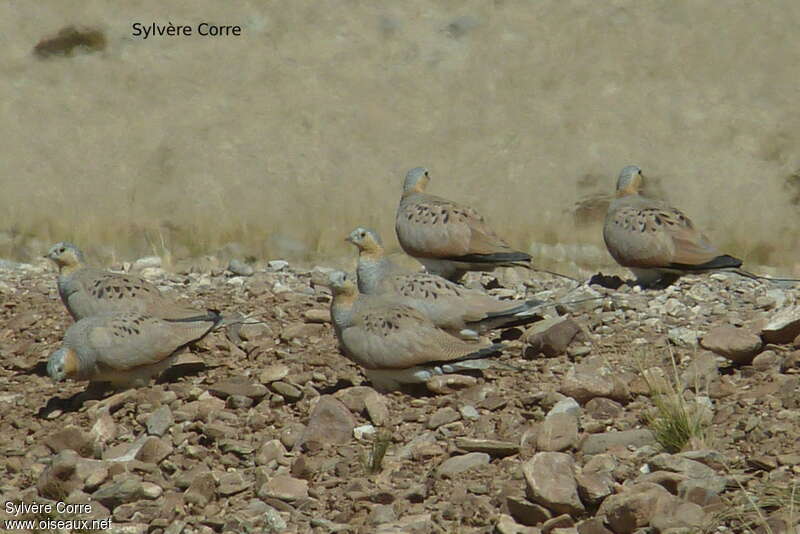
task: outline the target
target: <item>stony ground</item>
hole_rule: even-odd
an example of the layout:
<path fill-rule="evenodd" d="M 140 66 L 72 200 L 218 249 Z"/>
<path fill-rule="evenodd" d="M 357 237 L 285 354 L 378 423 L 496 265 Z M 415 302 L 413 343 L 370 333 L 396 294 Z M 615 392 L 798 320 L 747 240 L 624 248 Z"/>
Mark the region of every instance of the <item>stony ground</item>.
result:
<path fill-rule="evenodd" d="M 497 366 L 478 375 L 435 381 L 414 391 L 379 393 L 370 388 L 356 367 L 339 354 L 327 313 L 330 299 L 324 269 L 300 270 L 276 261 L 247 277 L 207 265 L 174 274 L 144 263 L 144 273 L 179 298 L 226 312 L 240 312 L 264 323 L 242 325 L 211 335 L 178 363 L 160 383 L 106 400 L 80 383 L 53 383 L 44 372 L 44 362 L 71 321 L 56 295 L 54 270 L 48 265 L 5 264 L 0 265 L 0 487 L 3 503 L 89 503 L 92 511 L 24 512 L 16 518 L 88 519 L 112 517 L 115 532 L 140 533 L 283 532 L 433 533 L 582 533 L 799 532 L 800 510 L 800 317 L 793 290 L 728 274 L 687 278 L 665 291 L 615 290 L 516 270 L 468 280 L 503 298 L 528 296 L 562 304 L 543 309 L 545 320 L 528 329 L 503 332 L 507 347 Z M 657 407 L 675 407 L 699 426 L 687 444 L 671 445 L 669 430 L 657 436 L 648 429 Z"/>

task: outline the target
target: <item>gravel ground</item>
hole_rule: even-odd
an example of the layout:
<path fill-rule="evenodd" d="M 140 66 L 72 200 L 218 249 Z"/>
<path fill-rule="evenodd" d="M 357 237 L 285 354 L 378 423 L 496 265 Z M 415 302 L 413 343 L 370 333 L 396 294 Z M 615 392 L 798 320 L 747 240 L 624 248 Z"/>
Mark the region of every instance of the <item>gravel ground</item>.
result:
<path fill-rule="evenodd" d="M 71 321 L 59 299 L 50 265 L 0 264 L 0 464 L 2 501 L 20 504 L 83 503 L 92 508 L 13 513 L 6 503 L 2 518 L 113 519 L 112 531 L 129 533 L 294 532 L 591 533 L 794 532 L 800 519 L 800 488 L 793 494 L 800 472 L 800 319 L 793 290 L 728 274 L 685 278 L 666 290 L 653 293 L 623 286 L 617 290 L 509 269 L 496 276 L 470 275 L 467 283 L 503 298 L 534 297 L 560 304 L 543 309 L 544 321 L 498 334 L 508 345 L 495 367 L 478 374 L 399 392 L 376 393 L 354 365 L 340 355 L 328 316 L 327 268 L 305 270 L 274 262 L 256 268 L 253 276 L 235 276 L 228 270 L 171 273 L 149 266 L 144 274 L 187 303 L 248 315 L 253 323 L 213 333 L 189 352 L 156 384 L 103 401 L 83 383 L 55 383 L 46 376 L 45 362 Z M 686 411 L 707 426 L 680 450 L 665 450 L 648 429 L 648 415 L 654 413 L 654 392 L 677 387 Z"/>

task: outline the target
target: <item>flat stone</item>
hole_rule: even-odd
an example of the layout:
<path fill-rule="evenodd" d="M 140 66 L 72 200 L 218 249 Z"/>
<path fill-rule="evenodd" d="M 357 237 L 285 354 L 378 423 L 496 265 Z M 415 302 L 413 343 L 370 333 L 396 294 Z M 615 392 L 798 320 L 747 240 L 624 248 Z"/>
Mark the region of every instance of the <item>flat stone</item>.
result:
<path fill-rule="evenodd" d="M 595 517 L 581 521 L 576 526 L 579 534 L 615 534 L 606 527 L 602 518 Z"/>
<path fill-rule="evenodd" d="M 575 446 L 578 441 L 578 424 L 577 417 L 568 413 L 556 413 L 547 416 L 540 426 L 537 435 L 537 449 L 541 451 L 564 451 Z"/>
<path fill-rule="evenodd" d="M 557 356 L 564 353 L 569 345 L 581 332 L 581 327 L 570 317 L 564 316 L 544 320 L 536 323 L 524 334 L 523 339 L 527 345 L 525 353 L 532 356 L 541 354 L 548 358 Z"/>
<path fill-rule="evenodd" d="M 275 381 L 270 384 L 269 388 L 274 392 L 282 396 L 287 400 L 291 402 L 295 402 L 299 400 L 303 397 L 303 391 L 293 385 L 283 381 Z"/>
<path fill-rule="evenodd" d="M 503 457 L 513 455 L 519 452 L 519 445 L 512 442 L 488 439 L 483 439 L 463 437 L 459 437 L 454 441 L 457 447 L 468 452 L 481 452 L 486 453 L 494 457 Z"/>
<path fill-rule="evenodd" d="M 552 517 L 551 512 L 541 505 L 531 502 L 523 497 L 509 496 L 506 501 L 509 512 L 514 518 L 518 522 L 524 525 L 531 526 L 539 525 Z"/>
<path fill-rule="evenodd" d="M 248 442 L 247 441 L 231 439 L 224 439 L 219 441 L 219 449 L 224 453 L 232 453 L 242 457 L 248 457 L 255 451 L 255 447 Z"/>
<path fill-rule="evenodd" d="M 609 496 L 604 500 L 597 512 L 598 516 L 605 515 L 607 523 L 616 534 L 632 534 L 636 529 L 647 526 L 655 514 L 658 499 L 672 496 L 662 487 L 656 484 L 640 483 L 626 488 L 625 492 Z"/>
<path fill-rule="evenodd" d="M 112 511 L 118 505 L 133 502 L 145 497 L 142 481 L 138 476 L 127 474 L 122 474 L 115 477 L 112 481 L 108 482 L 96 490 L 92 495 L 92 499 L 99 502 Z"/>
<path fill-rule="evenodd" d="M 364 404 L 368 415 L 373 424 L 380 426 L 385 425 L 389 419 L 389 412 L 386 400 L 384 396 L 373 390 L 369 390 L 364 397 Z"/>
<path fill-rule="evenodd" d="M 252 266 L 236 258 L 230 260 L 228 267 L 228 270 L 233 274 L 237 276 L 243 276 L 248 277 L 254 275 L 254 270 Z"/>
<path fill-rule="evenodd" d="M 171 443 L 156 436 L 151 436 L 145 440 L 143 445 L 136 454 L 135 458 L 143 462 L 148 463 L 158 464 L 171 454 L 173 450 Z"/>
<path fill-rule="evenodd" d="M 208 503 L 215 499 L 216 493 L 217 481 L 213 473 L 207 471 L 199 473 L 194 477 L 184 495 L 184 500 L 188 503 L 194 504 L 201 508 L 205 507 Z"/>
<path fill-rule="evenodd" d="M 588 401 L 585 406 L 586 413 L 591 417 L 595 419 L 614 419 L 620 416 L 623 412 L 623 408 L 621 404 L 608 398 L 601 397 L 597 397 Z"/>
<path fill-rule="evenodd" d="M 443 425 L 458 421 L 461 417 L 460 413 L 453 408 L 448 406 L 448 407 L 441 408 L 432 414 L 428 420 L 427 424 L 427 428 L 431 429 L 435 429 Z"/>
<path fill-rule="evenodd" d="M 505 514 L 500 514 L 495 525 L 495 529 L 493 534 L 541 534 L 541 530 L 537 528 L 523 526 L 516 522 L 513 517 Z"/>
<path fill-rule="evenodd" d="M 773 350 L 765 350 L 753 358 L 751 364 L 756 370 L 764 372 L 769 371 L 780 372 L 783 361 L 783 357 L 779 355 Z"/>
<path fill-rule="evenodd" d="M 274 439 L 261 444 L 255 457 L 255 461 L 257 465 L 267 465 L 273 461 L 278 461 L 286 455 L 287 453 L 286 449 L 280 441 L 281 440 Z"/>
<path fill-rule="evenodd" d="M 311 309 L 305 311 L 303 315 L 305 321 L 311 323 L 331 323 L 331 317 L 329 309 Z"/>
<path fill-rule="evenodd" d="M 226 497 L 242 492 L 250 486 L 248 482 L 244 478 L 241 473 L 237 471 L 228 472 L 220 476 L 217 489 L 218 493 L 223 496 Z"/>
<path fill-rule="evenodd" d="M 575 528 L 575 522 L 568 514 L 564 514 L 552 518 L 544 522 L 541 527 L 542 534 L 552 534 L 550 533 L 558 534 L 558 531 L 565 532 L 571 529 L 577 531 Z"/>
<path fill-rule="evenodd" d="M 323 324 L 316 323 L 296 322 L 297 323 L 292 323 L 283 328 L 280 335 L 281 339 L 287 342 L 297 339 L 307 340 L 314 337 L 322 337 L 327 330 Z"/>
<path fill-rule="evenodd" d="M 113 419 L 106 409 L 99 412 L 99 413 L 97 418 L 90 431 L 92 441 L 100 445 L 101 447 L 112 440 L 117 436 L 117 426 Z"/>
<path fill-rule="evenodd" d="M 585 510 L 578 496 L 574 461 L 570 455 L 558 452 L 538 452 L 531 459 L 523 464 L 522 469 L 527 484 L 526 491 L 529 499 L 559 514 L 564 513 L 572 515 L 579 514 Z"/>
<path fill-rule="evenodd" d="M 547 414 L 547 417 L 553 416 L 560 413 L 566 413 L 576 418 L 576 421 L 581 415 L 582 409 L 576 400 L 570 397 L 567 397 L 560 400 L 551 408 Z"/>
<path fill-rule="evenodd" d="M 596 506 L 612 493 L 615 485 L 614 479 L 610 472 L 586 472 L 585 470 L 576 476 L 576 480 L 579 494 L 582 498 L 583 502 Z"/>
<path fill-rule="evenodd" d="M 615 431 L 590 435 L 585 438 L 580 445 L 579 448 L 584 454 L 589 455 L 603 453 L 616 447 L 628 447 L 639 448 L 649 445 L 655 445 L 656 441 L 655 437 L 651 431 L 647 429 L 636 429 L 624 431 Z"/>
<path fill-rule="evenodd" d="M 596 397 L 611 397 L 614 391 L 614 384 L 611 378 L 599 374 L 577 373 L 571 372 L 563 379 L 558 391 L 564 395 L 575 399 L 578 403 L 583 404 Z"/>
<path fill-rule="evenodd" d="M 453 374 L 445 374 L 443 375 L 436 375 L 429 378 L 426 382 L 427 389 L 432 393 L 440 395 L 447 395 L 473 386 L 477 384 L 477 379 L 473 376 Z"/>
<path fill-rule="evenodd" d="M 266 384 L 281 380 L 289 374 L 290 370 L 285 364 L 273 364 L 264 368 L 259 375 L 259 380 L 262 384 Z"/>
<path fill-rule="evenodd" d="M 174 423 L 174 418 L 170 407 L 166 405 L 162 405 L 150 414 L 146 420 L 145 424 L 147 429 L 147 433 L 154 436 L 163 436 L 166 432 Z"/>
<path fill-rule="evenodd" d="M 761 330 L 761 336 L 765 343 L 782 344 L 786 344 L 792 342 L 800 333 L 800 306 L 793 306 L 781 310 L 774 314 L 767 323 Z"/>
<path fill-rule="evenodd" d="M 703 526 L 707 519 L 706 515 L 701 506 L 694 503 L 684 501 L 678 497 L 672 495 L 668 495 L 659 499 L 656 505 L 656 509 L 649 523 L 651 527 L 653 527 L 659 532 L 664 532 L 669 529 L 684 528 L 699 530 Z"/>
<path fill-rule="evenodd" d="M 397 516 L 392 505 L 383 505 L 380 504 L 373 506 L 367 518 L 367 523 L 371 525 L 379 525 L 395 521 Z"/>
<path fill-rule="evenodd" d="M 258 491 L 258 496 L 262 498 L 272 498 L 290 502 L 300 499 L 308 497 L 308 481 L 288 476 L 280 475 L 272 478 L 261 487 Z"/>
<path fill-rule="evenodd" d="M 761 348 L 763 344 L 760 337 L 742 328 L 738 328 L 728 325 L 724 325 L 712 329 L 701 339 L 700 343 L 702 347 L 737 363 L 744 364 L 750 363 Z"/>
<path fill-rule="evenodd" d="M 682 456 L 665 453 L 661 453 L 653 457 L 648 460 L 648 465 L 652 471 L 661 470 L 681 473 L 692 479 L 708 479 L 717 476 L 716 471 L 702 463 Z"/>
<path fill-rule="evenodd" d="M 261 384 L 251 382 L 247 379 L 242 377 L 238 377 L 233 379 L 222 381 L 208 388 L 210 392 L 221 399 L 225 399 L 229 396 L 234 395 L 240 395 L 256 399 L 262 398 L 268 393 L 268 389 Z"/>
<path fill-rule="evenodd" d="M 62 429 L 45 437 L 44 444 L 56 453 L 69 449 L 73 450 L 83 457 L 93 457 L 95 447 L 93 437 L 90 433 L 82 431 L 81 429 L 73 425 L 68 425 Z"/>
<path fill-rule="evenodd" d="M 488 464 L 491 458 L 488 453 L 474 452 L 449 458 L 440 464 L 437 470 L 437 475 L 444 478 L 448 478 L 471 469 Z"/>
<path fill-rule="evenodd" d="M 300 443 L 306 444 L 313 442 L 320 444 L 343 444 L 348 442 L 352 439 L 353 431 L 356 425 L 356 420 L 344 404 L 330 395 L 322 395 L 311 412 L 308 424 L 300 438 Z"/>

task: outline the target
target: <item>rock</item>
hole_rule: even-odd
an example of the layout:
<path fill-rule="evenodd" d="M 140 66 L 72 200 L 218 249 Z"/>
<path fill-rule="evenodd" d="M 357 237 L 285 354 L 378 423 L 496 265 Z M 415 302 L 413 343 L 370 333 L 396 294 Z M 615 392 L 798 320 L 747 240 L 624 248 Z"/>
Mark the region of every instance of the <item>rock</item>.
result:
<path fill-rule="evenodd" d="M 186 503 L 194 504 L 201 509 L 203 508 L 216 497 L 216 491 L 217 481 L 213 473 L 208 471 L 197 473 L 194 477 L 184 494 L 184 499 Z"/>
<path fill-rule="evenodd" d="M 476 421 L 480 419 L 480 414 L 474 406 L 467 404 L 468 405 L 463 405 L 458 408 L 462 418 L 469 420 Z"/>
<path fill-rule="evenodd" d="M 552 517 L 552 515 L 549 510 L 539 504 L 533 503 L 521 497 L 509 496 L 506 501 L 509 512 L 515 520 L 524 525 L 531 526 L 539 525 Z"/>
<path fill-rule="evenodd" d="M 526 356 L 531 357 L 541 353 L 546 357 L 554 357 L 564 353 L 569 345 L 581 332 L 580 326 L 571 318 L 567 316 L 563 316 L 544 320 L 536 323 L 524 334 L 523 339 L 527 345 L 525 352 Z"/>
<path fill-rule="evenodd" d="M 558 401 L 550 410 L 547 415 L 549 417 L 559 413 L 565 413 L 571 415 L 577 419 L 579 419 L 582 411 L 580 406 L 576 400 L 570 397 L 566 397 Z"/>
<path fill-rule="evenodd" d="M 250 487 L 250 485 L 244 478 L 241 473 L 237 471 L 225 473 L 219 477 L 217 492 L 222 496 L 227 497 L 241 492 Z"/>
<path fill-rule="evenodd" d="M 320 445 L 329 444 L 343 444 L 349 442 L 352 437 L 356 422 L 354 417 L 343 403 L 329 395 L 322 395 L 311 412 L 308 424 L 300 438 L 300 443 L 307 445 L 313 442 Z"/>
<path fill-rule="evenodd" d="M 92 499 L 99 502 L 111 510 L 122 504 L 133 502 L 149 496 L 145 494 L 142 481 L 138 476 L 127 474 L 120 474 L 96 490 L 92 495 Z"/>
<path fill-rule="evenodd" d="M 780 344 L 786 344 L 792 342 L 800 333 L 800 306 L 793 306 L 781 310 L 774 314 L 767 323 L 761 330 L 761 337 L 765 343 Z"/>
<path fill-rule="evenodd" d="M 173 449 L 172 445 L 170 443 L 155 436 L 151 436 L 147 438 L 142 446 L 136 454 L 135 458 L 143 462 L 148 463 L 158 464 L 171 454 Z"/>
<path fill-rule="evenodd" d="M 163 436 L 175 421 L 171 409 L 166 405 L 162 405 L 149 415 L 145 424 L 147 429 L 147 433 L 153 436 Z"/>
<path fill-rule="evenodd" d="M 303 434 L 306 430 L 306 426 L 299 423 L 292 423 L 285 426 L 282 430 L 279 438 L 282 445 L 288 449 L 293 449 L 301 441 Z"/>
<path fill-rule="evenodd" d="M 686 480 L 686 476 L 682 474 L 666 471 L 653 471 L 637 478 L 637 482 L 645 482 L 658 484 L 663 487 L 672 494 L 677 494 L 679 484 Z"/>
<path fill-rule="evenodd" d="M 676 346 L 690 348 L 696 347 L 698 338 L 700 334 L 698 331 L 692 328 L 684 327 L 678 327 L 676 328 L 670 328 L 667 332 L 667 336 L 669 341 Z"/>
<path fill-rule="evenodd" d="M 117 434 L 117 426 L 113 419 L 107 410 L 102 410 L 98 415 L 98 416 L 90 431 L 91 440 L 96 443 L 102 448 L 107 443 L 115 438 Z"/>
<path fill-rule="evenodd" d="M 432 523 L 432 517 L 430 513 L 407 515 L 394 522 L 386 523 L 375 529 L 374 534 L 424 534 L 430 532 L 430 526 Z"/>
<path fill-rule="evenodd" d="M 598 510 L 597 516 L 606 515 L 606 522 L 616 534 L 631 534 L 638 528 L 647 526 L 655 513 L 659 499 L 672 496 L 664 488 L 658 485 L 649 483 L 640 483 L 629 487 L 622 493 L 612 495 L 605 499 Z"/>
<path fill-rule="evenodd" d="M 384 505 L 378 504 L 373 507 L 367 518 L 367 523 L 371 525 L 379 525 L 395 521 L 397 518 L 396 514 L 392 505 Z"/>
<path fill-rule="evenodd" d="M 289 368 L 285 365 L 279 363 L 270 365 L 264 368 L 259 375 L 259 381 L 263 384 L 270 384 L 268 383 L 279 381 L 289 375 Z"/>
<path fill-rule="evenodd" d="M 163 488 L 162 488 L 156 484 L 149 482 L 143 482 L 142 485 L 141 496 L 146 499 L 153 500 L 158 499 L 163 493 Z"/>
<path fill-rule="evenodd" d="M 79 456 L 73 449 L 65 449 L 54 456 L 48 467 L 44 469 L 38 479 L 37 486 L 40 495 L 55 501 L 63 501 L 70 493 L 83 487 L 83 482 L 76 473 Z"/>
<path fill-rule="evenodd" d="M 228 266 L 228 270 L 233 274 L 237 276 L 243 276 L 248 277 L 254 275 L 254 270 L 252 266 L 238 259 L 231 259 Z"/>
<path fill-rule="evenodd" d="M 563 514 L 557 517 L 554 517 L 544 522 L 541 528 L 542 534 L 552 534 L 550 533 L 558 534 L 558 531 L 566 531 L 571 529 L 575 529 L 575 522 L 569 515 Z M 575 530 L 576 534 L 577 530 Z"/>
<path fill-rule="evenodd" d="M 287 269 L 289 266 L 289 262 L 282 260 L 272 260 L 266 263 L 269 270 L 274 271 L 281 271 Z"/>
<path fill-rule="evenodd" d="M 248 442 L 240 440 L 228 439 L 219 440 L 219 449 L 224 453 L 232 453 L 242 457 L 249 457 L 256 449 Z"/>
<path fill-rule="evenodd" d="M 701 340 L 700 345 L 704 348 L 740 364 L 749 364 L 762 346 L 762 342 L 760 337 L 742 328 L 738 328 L 727 325 L 712 328 Z"/>
<path fill-rule="evenodd" d="M 440 464 L 436 470 L 439 477 L 448 478 L 473 468 L 488 464 L 490 460 L 489 454 L 478 452 L 474 452 L 449 458 Z"/>
<path fill-rule="evenodd" d="M 597 397 L 611 397 L 614 391 L 614 383 L 610 378 L 599 374 L 589 374 L 570 372 L 563 380 L 561 385 L 558 391 L 564 395 L 572 398 L 582 405 L 590 400 Z"/>
<path fill-rule="evenodd" d="M 540 534 L 542 530 L 523 526 L 516 522 L 513 517 L 505 514 L 500 514 L 495 525 L 494 534 Z"/>
<path fill-rule="evenodd" d="M 308 481 L 284 475 L 280 475 L 272 478 L 261 487 L 258 491 L 259 498 L 272 498 L 290 502 L 308 497 Z"/>
<path fill-rule="evenodd" d="M 683 387 L 698 390 L 705 391 L 711 383 L 719 379 L 720 374 L 716 357 L 714 354 L 708 351 L 702 351 L 695 356 L 681 375 L 681 383 Z"/>
<path fill-rule="evenodd" d="M 656 445 L 655 437 L 651 431 L 647 429 L 634 429 L 636 430 L 616 431 L 589 435 L 582 442 L 578 448 L 585 454 L 589 455 L 603 453 L 611 449 L 618 447 L 628 447 L 639 448 L 648 445 Z"/>
<path fill-rule="evenodd" d="M 76 473 L 79 479 L 83 481 L 83 490 L 90 493 L 94 491 L 109 478 L 109 472 L 106 463 L 102 461 L 96 460 L 80 459 L 77 464 L 76 469 Z"/>
<path fill-rule="evenodd" d="M 427 389 L 432 393 L 440 395 L 448 395 L 473 386 L 477 384 L 477 379 L 471 376 L 454 374 L 445 374 L 443 375 L 435 375 L 429 378 L 426 382 Z"/>
<path fill-rule="evenodd" d="M 595 517 L 582 521 L 577 524 L 577 530 L 579 534 L 615 534 L 606 528 L 602 518 Z"/>
<path fill-rule="evenodd" d="M 329 309 L 311 309 L 305 311 L 303 315 L 305 321 L 309 323 L 331 323 L 331 317 Z"/>
<path fill-rule="evenodd" d="M 529 499 L 546 507 L 559 514 L 563 513 L 574 515 L 582 513 L 585 509 L 578 496 L 574 462 L 571 456 L 557 452 L 539 452 L 534 455 L 532 459 L 524 463 L 522 467 L 527 486 L 526 490 Z"/>
<path fill-rule="evenodd" d="M 284 397 L 287 401 L 296 402 L 300 400 L 303 396 L 303 392 L 298 387 L 283 381 L 275 381 L 270 384 L 269 388 L 274 392 Z"/>
<path fill-rule="evenodd" d="M 250 382 L 247 378 L 241 377 L 237 377 L 214 384 L 209 388 L 209 392 L 223 400 L 232 395 L 239 395 L 249 397 L 255 400 L 263 398 L 268 393 L 268 389 L 261 384 Z"/>
<path fill-rule="evenodd" d="M 780 372 L 783 361 L 783 357 L 778 355 L 774 350 L 766 350 L 765 351 L 755 356 L 751 362 L 754 368 L 759 371 L 764 372 L 772 370 L 775 372 Z"/>
<path fill-rule="evenodd" d="M 226 402 L 226 408 L 233 410 L 246 410 L 254 405 L 254 400 L 248 397 L 243 396 L 239 395 L 232 395 L 227 397 Z"/>
<path fill-rule="evenodd" d="M 585 410 L 589 416 L 595 419 L 615 419 L 623 413 L 623 409 L 622 405 L 610 399 L 602 397 L 597 397 L 588 401 L 585 406 Z"/>
<path fill-rule="evenodd" d="M 614 480 L 610 472 L 588 472 L 585 470 L 576 476 L 576 480 L 579 494 L 582 498 L 582 501 L 593 506 L 599 505 L 602 501 L 612 493 L 615 485 Z"/>
<path fill-rule="evenodd" d="M 672 495 L 667 495 L 659 499 L 657 503 L 655 512 L 649 522 L 650 526 L 655 528 L 659 532 L 663 532 L 668 529 L 681 528 L 687 528 L 697 531 L 703 526 L 706 520 L 706 515 L 701 507 L 695 503 L 686 502 L 679 498 Z"/>
<path fill-rule="evenodd" d="M 678 483 L 677 488 L 677 495 L 685 501 L 696 504 L 703 507 L 720 502 L 718 487 L 713 481 L 705 480 L 687 479 Z"/>
<path fill-rule="evenodd" d="M 537 449 L 543 451 L 564 451 L 575 446 L 578 441 L 578 422 L 576 417 L 567 413 L 555 413 L 546 417 L 544 422 L 540 426 L 537 435 Z"/>
<path fill-rule="evenodd" d="M 257 453 L 255 459 L 256 465 L 267 465 L 274 461 L 278 461 L 286 455 L 287 453 L 286 449 L 280 441 L 276 439 L 273 439 L 262 444 Z"/>
<path fill-rule="evenodd" d="M 454 441 L 457 447 L 468 452 L 483 452 L 495 457 L 503 457 L 519 453 L 519 445 L 511 442 L 487 439 L 480 439 L 464 437 L 459 437 Z"/>
<path fill-rule="evenodd" d="M 243 341 L 255 342 L 263 339 L 275 337 L 272 328 L 268 325 L 263 323 L 249 322 L 251 323 L 246 322 L 241 324 L 238 330 L 238 336 Z M 234 339 L 235 344 L 240 342 Z"/>
<path fill-rule="evenodd" d="M 355 427 L 353 433 L 355 438 L 360 441 L 367 439 L 371 439 L 376 433 L 376 428 L 370 424 Z"/>
<path fill-rule="evenodd" d="M 715 470 L 698 461 L 693 460 L 679 455 L 674 455 L 666 453 L 661 453 L 649 459 L 648 465 L 652 471 L 662 470 L 681 473 L 692 479 L 708 479 L 719 478 Z"/>
<path fill-rule="evenodd" d="M 389 419 L 389 410 L 384 396 L 373 390 L 369 390 L 364 397 L 364 404 L 368 415 L 373 424 L 380 426 L 385 425 Z"/>
<path fill-rule="evenodd" d="M 44 438 L 44 443 L 55 453 L 70 449 L 75 451 L 80 455 L 84 457 L 94 457 L 95 447 L 93 438 L 91 434 L 83 431 L 74 425 L 69 425 L 64 428 Z"/>
<path fill-rule="evenodd" d="M 131 266 L 131 271 L 136 272 L 140 272 L 148 268 L 162 268 L 162 261 L 160 257 L 156 256 L 148 256 L 137 259 Z"/>
<path fill-rule="evenodd" d="M 427 429 L 435 429 L 443 425 L 458 421 L 461 417 L 460 413 L 456 410 L 449 406 L 447 407 L 441 408 L 432 414 L 428 420 L 427 425 Z"/>
<path fill-rule="evenodd" d="M 324 325 L 316 323 L 296 322 L 297 323 L 292 323 L 283 328 L 280 335 L 281 339 L 286 342 L 289 342 L 295 339 L 300 339 L 306 341 L 311 338 L 319 338 L 327 331 Z"/>

